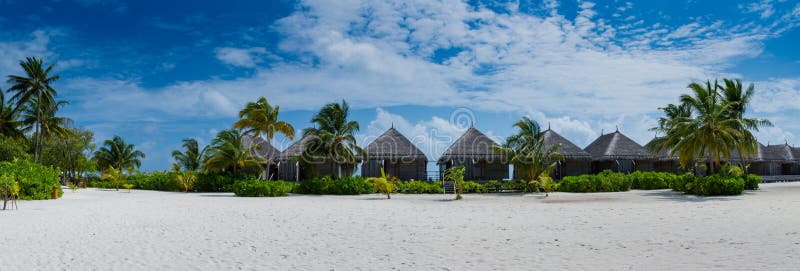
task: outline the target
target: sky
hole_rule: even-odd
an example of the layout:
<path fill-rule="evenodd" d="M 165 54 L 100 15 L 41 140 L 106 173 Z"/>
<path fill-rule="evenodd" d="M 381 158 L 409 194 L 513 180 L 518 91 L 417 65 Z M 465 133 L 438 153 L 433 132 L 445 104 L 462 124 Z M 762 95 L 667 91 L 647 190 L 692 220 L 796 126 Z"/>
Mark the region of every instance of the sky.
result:
<path fill-rule="evenodd" d="M 511 124 L 527 115 L 583 147 L 601 135 L 617 129 L 643 145 L 656 135 L 647 129 L 655 126 L 659 107 L 676 102 L 689 83 L 733 77 L 757 88 L 749 115 L 769 119 L 776 125 L 756 133 L 762 144 L 800 144 L 800 28 L 800 2 L 787 0 L 729 1 L 725 0 L 621 1 L 344 0 L 194 1 L 190 4 L 167 1 L 79 0 L 0 0 L 0 76 L 22 74 L 18 62 L 28 56 L 42 57 L 62 78 L 54 84 L 60 98 L 71 103 L 60 111 L 77 125 L 94 131 L 98 144 L 118 134 L 147 154 L 141 170 L 168 170 L 172 164 L 171 151 L 180 148 L 182 138 L 195 138 L 206 145 L 218 131 L 230 128 L 244 104 L 263 96 L 281 109 L 280 117 L 299 130 L 309 126 L 311 117 L 324 104 L 346 100 L 352 107 L 352 119 L 361 123 L 357 142 L 363 146 L 392 126 L 408 137 L 433 161 L 471 125 L 500 142 L 514 131 Z M 283 151 L 292 141 L 278 135 L 272 144 Z M 2 79 L 0 89 L 9 88 Z"/>

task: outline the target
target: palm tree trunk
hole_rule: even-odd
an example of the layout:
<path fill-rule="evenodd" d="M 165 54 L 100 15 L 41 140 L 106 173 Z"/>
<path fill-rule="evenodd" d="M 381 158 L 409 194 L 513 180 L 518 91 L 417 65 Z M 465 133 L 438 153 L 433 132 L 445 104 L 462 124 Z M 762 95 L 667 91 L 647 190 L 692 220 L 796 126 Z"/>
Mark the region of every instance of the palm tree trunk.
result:
<path fill-rule="evenodd" d="M 338 177 L 341 178 L 342 176 L 342 165 L 338 163 L 337 162 L 338 168 Z"/>

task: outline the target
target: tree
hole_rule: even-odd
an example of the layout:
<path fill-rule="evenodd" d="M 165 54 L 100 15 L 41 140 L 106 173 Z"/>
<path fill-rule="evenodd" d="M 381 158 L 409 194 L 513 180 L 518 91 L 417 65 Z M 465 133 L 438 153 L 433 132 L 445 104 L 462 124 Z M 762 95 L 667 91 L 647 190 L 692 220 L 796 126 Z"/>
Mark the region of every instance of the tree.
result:
<path fill-rule="evenodd" d="M 456 196 L 455 200 L 461 200 L 462 198 L 461 194 L 463 193 L 464 178 L 465 166 L 458 166 L 456 167 L 452 167 L 445 170 L 444 175 L 444 181 L 451 181 L 455 182 L 456 186 L 455 193 L 456 191 Z"/>
<path fill-rule="evenodd" d="M 746 91 L 742 91 L 741 82 L 725 79 L 726 87 L 722 87 L 717 81 L 713 84 L 708 80 L 705 85 L 692 82 L 688 87 L 692 91 L 692 95 L 686 94 L 680 96 L 681 106 L 669 105 L 662 109 L 666 116 L 659 119 L 659 126 L 651 129 L 665 133 L 664 137 L 660 138 L 651 146 L 654 152 L 669 150 L 671 156 L 678 156 L 681 164 L 684 168 L 695 161 L 702 160 L 709 162 L 710 166 L 709 172 L 712 173 L 721 168 L 721 161 L 730 161 L 732 151 L 736 151 L 745 159 L 755 155 L 758 150 L 758 143 L 751 131 L 757 131 L 761 127 L 765 127 L 773 125 L 766 119 L 744 118 L 744 114 L 750 99 L 755 90 L 752 85 Z"/>
<path fill-rule="evenodd" d="M 395 181 L 396 179 L 385 174 L 384 168 L 381 168 L 381 177 L 372 177 L 367 179 L 366 181 L 373 183 L 376 190 L 387 195 L 387 199 L 391 199 L 391 193 L 393 193 L 395 189 Z"/>
<path fill-rule="evenodd" d="M 103 146 L 94 153 L 94 157 L 97 162 L 98 167 L 102 170 L 111 167 L 121 170 L 126 169 L 129 173 L 133 171 L 133 169 L 141 167 L 141 159 L 145 158 L 145 153 L 135 149 L 135 145 L 126 143 L 120 136 L 115 136 L 110 140 L 105 140 Z"/>
<path fill-rule="evenodd" d="M 184 152 L 175 149 L 172 153 L 172 157 L 176 160 L 180 167 L 181 167 L 188 171 L 195 171 L 199 170 L 202 166 L 205 155 L 207 150 L 207 146 L 200 151 L 199 145 L 196 139 L 188 138 L 183 140 L 183 144 Z"/>
<path fill-rule="evenodd" d="M 244 134 L 238 129 L 220 131 L 212 141 L 207 151 L 208 152 L 204 164 L 205 170 L 216 172 L 229 171 L 235 174 L 240 170 L 245 169 L 258 169 L 263 161 L 249 152 L 244 143 Z"/>
<path fill-rule="evenodd" d="M 39 132 L 34 132 L 34 138 L 38 138 L 40 143 L 34 150 L 34 153 L 38 153 L 42 156 L 43 148 L 47 141 L 53 137 L 60 137 L 62 138 L 71 136 L 72 130 L 68 128 L 74 122 L 70 119 L 65 117 L 56 116 L 57 111 L 69 103 L 65 101 L 60 101 L 50 104 L 39 105 L 38 99 L 33 99 L 28 105 L 22 108 L 20 113 L 22 118 L 23 131 L 28 132 L 35 131 L 34 127 L 38 124 L 40 124 Z M 41 114 L 35 113 L 38 106 L 42 110 Z M 43 162 L 43 157 L 40 157 L 39 162 Z"/>
<path fill-rule="evenodd" d="M 517 133 L 508 137 L 503 145 L 495 147 L 495 152 L 504 156 L 514 165 L 515 169 L 519 169 L 524 174 L 523 178 L 528 180 L 528 184 L 535 185 L 539 185 L 542 176 L 549 176 L 552 171 L 563 159 L 563 155 L 557 152 L 561 145 L 559 144 L 546 148 L 541 132 L 541 128 L 537 122 L 527 117 L 524 117 L 513 125 L 519 129 Z"/>
<path fill-rule="evenodd" d="M 338 171 L 337 177 L 342 177 L 342 165 L 354 165 L 357 161 L 359 155 L 366 158 L 366 154 L 356 143 L 355 133 L 359 131 L 359 125 L 357 121 L 348 121 L 349 109 L 349 105 L 343 100 L 341 104 L 335 103 L 331 103 L 324 106 L 312 119 L 315 127 L 303 129 L 304 136 L 311 136 L 311 139 L 306 146 L 312 155 L 323 157 L 327 160 L 337 165 Z"/>
<path fill-rule="evenodd" d="M 92 142 L 94 138 L 94 134 L 91 131 L 79 128 L 72 128 L 69 132 L 57 137 L 47 138 L 43 143 L 43 164 L 50 165 L 60 168 L 64 173 L 66 179 L 74 182 L 86 172 L 94 170 L 89 158 L 95 146 Z"/>
<path fill-rule="evenodd" d="M 32 101 L 37 101 L 35 105 L 35 117 L 36 121 L 34 129 L 34 161 L 41 161 L 41 155 L 38 151 L 42 138 L 42 133 L 38 133 L 42 129 L 44 117 L 44 106 L 54 104 L 54 97 L 57 96 L 57 91 L 50 85 L 59 79 L 59 75 L 55 75 L 51 74 L 54 65 L 50 65 L 46 67 L 43 60 L 32 57 L 28 57 L 25 61 L 20 61 L 20 65 L 25 72 L 25 76 L 9 75 L 7 82 L 12 85 L 9 91 L 14 93 L 10 100 L 16 103 L 15 112 L 27 105 Z"/>
<path fill-rule="evenodd" d="M 291 140 L 294 140 L 294 128 L 287 122 L 278 120 L 280 107 L 270 105 L 266 98 L 262 97 L 255 102 L 249 102 L 239 113 L 239 120 L 234 124 L 234 128 L 239 129 L 244 129 L 244 134 L 250 135 L 254 137 L 259 137 L 264 136 L 265 142 L 270 142 L 276 133 L 282 134 Z M 266 178 L 270 179 L 270 161 L 271 157 L 266 157 Z"/>
<path fill-rule="evenodd" d="M 14 111 L 11 105 L 6 105 L 5 95 L 2 89 L 0 89 L 0 136 L 3 136 L 13 138 L 24 138 L 24 134 L 20 129 L 22 123 L 17 119 L 18 115 L 16 111 Z"/>

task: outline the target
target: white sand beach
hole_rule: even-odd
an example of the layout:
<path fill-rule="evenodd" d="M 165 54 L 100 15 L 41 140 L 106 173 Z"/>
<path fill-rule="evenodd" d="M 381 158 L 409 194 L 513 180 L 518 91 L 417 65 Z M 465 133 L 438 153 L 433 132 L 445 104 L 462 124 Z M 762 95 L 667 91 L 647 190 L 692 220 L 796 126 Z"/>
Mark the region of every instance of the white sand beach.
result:
<path fill-rule="evenodd" d="M 391 201 L 380 195 L 348 196 L 291 196 L 283 198 L 237 198 L 229 194 L 190 194 L 144 191 L 108 191 L 92 189 L 66 192 L 61 200 L 20 202 L 20 210 L 0 211 L 3 251 L 0 255 L 0 270 L 385 270 L 389 269 L 412 270 L 701 270 L 797 270 L 800 266 L 800 183 L 762 185 L 762 190 L 747 192 L 743 196 L 699 198 L 664 190 L 589 194 L 552 193 L 547 199 L 540 195 L 466 195 L 464 201 L 448 201 L 441 195 L 395 195 Z"/>

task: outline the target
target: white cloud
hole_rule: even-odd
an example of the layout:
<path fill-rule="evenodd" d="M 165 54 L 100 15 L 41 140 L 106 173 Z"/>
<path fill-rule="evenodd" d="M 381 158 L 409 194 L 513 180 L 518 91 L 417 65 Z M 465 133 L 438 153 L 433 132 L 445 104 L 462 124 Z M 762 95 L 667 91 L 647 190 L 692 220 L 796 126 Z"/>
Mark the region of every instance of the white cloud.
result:
<path fill-rule="evenodd" d="M 266 49 L 262 47 L 256 47 L 243 49 L 241 48 L 222 47 L 215 50 L 217 59 L 227 64 L 235 66 L 252 68 L 256 66 L 261 60 L 260 56 L 267 53 Z"/>

